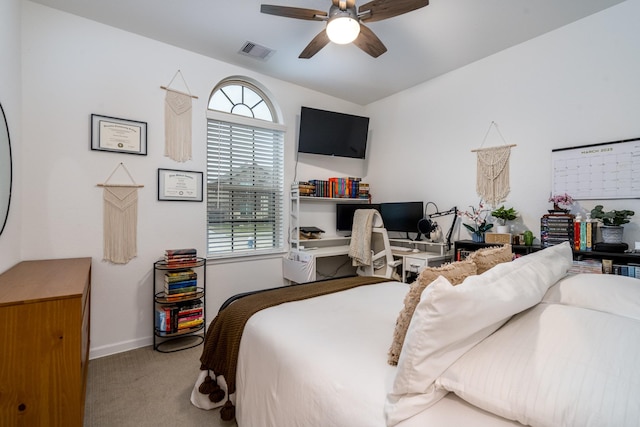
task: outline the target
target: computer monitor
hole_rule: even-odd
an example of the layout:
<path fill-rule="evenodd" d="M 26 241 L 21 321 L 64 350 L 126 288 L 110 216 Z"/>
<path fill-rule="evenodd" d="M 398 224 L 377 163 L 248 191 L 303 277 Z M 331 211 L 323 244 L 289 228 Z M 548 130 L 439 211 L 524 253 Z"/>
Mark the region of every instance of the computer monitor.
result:
<path fill-rule="evenodd" d="M 374 209 L 380 211 L 380 205 L 378 204 L 347 203 L 337 203 L 336 206 L 336 227 L 337 231 L 351 231 L 352 229 L 354 214 L 357 209 Z"/>
<path fill-rule="evenodd" d="M 380 210 L 384 225 L 387 231 L 406 232 L 418 232 L 417 223 L 424 217 L 423 202 L 421 201 L 417 202 L 406 202 L 384 203 L 380 203 Z"/>

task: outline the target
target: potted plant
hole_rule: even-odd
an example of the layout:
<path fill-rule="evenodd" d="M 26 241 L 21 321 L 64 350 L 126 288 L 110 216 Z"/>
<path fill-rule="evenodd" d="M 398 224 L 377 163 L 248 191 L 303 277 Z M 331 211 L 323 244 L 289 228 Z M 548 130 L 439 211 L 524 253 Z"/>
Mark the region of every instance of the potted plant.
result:
<path fill-rule="evenodd" d="M 487 222 L 487 215 L 489 211 L 481 200 L 477 209 L 470 205 L 471 211 L 458 211 L 457 215 L 462 218 L 466 218 L 472 221 L 474 225 L 463 223 L 464 227 L 471 232 L 472 240 L 475 242 L 484 242 L 484 234 L 493 227 L 493 224 Z"/>
<path fill-rule="evenodd" d="M 623 225 L 630 222 L 629 218 L 635 215 L 635 212 L 630 210 L 613 210 L 605 212 L 602 205 L 597 205 L 591 211 L 591 218 L 599 220 L 602 224 L 602 237 L 604 243 L 621 243 L 623 234 Z"/>
<path fill-rule="evenodd" d="M 549 211 L 549 213 L 560 212 L 566 213 L 570 211 L 570 206 L 574 204 L 574 200 L 569 194 L 565 193 L 563 194 L 557 194 L 550 197 L 548 201 L 553 203 L 553 209 Z"/>
<path fill-rule="evenodd" d="M 518 214 L 513 207 L 506 209 L 504 205 L 499 208 L 492 211 L 491 215 L 498 220 L 497 233 L 509 233 L 509 228 L 506 223 L 507 221 L 511 221 L 516 219 Z"/>

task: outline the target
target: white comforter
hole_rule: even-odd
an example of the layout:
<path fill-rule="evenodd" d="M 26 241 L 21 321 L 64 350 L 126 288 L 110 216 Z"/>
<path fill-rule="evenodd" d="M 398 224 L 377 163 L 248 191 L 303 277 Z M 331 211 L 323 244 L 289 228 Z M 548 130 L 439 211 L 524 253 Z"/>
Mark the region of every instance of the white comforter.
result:
<path fill-rule="evenodd" d="M 385 427 L 384 402 L 395 376 L 396 368 L 387 364 L 386 359 L 397 315 L 401 308 L 408 285 L 396 282 L 362 286 L 347 291 L 270 308 L 254 315 L 246 325 L 240 349 L 237 378 L 236 415 L 239 426 L 266 427 L 322 426 L 367 427 Z M 483 426 L 507 426 L 520 425 L 478 410 L 450 396 L 425 412 L 400 425 L 404 427 L 464 425 Z"/>
<path fill-rule="evenodd" d="M 640 295 L 640 280 L 620 276 L 583 274 L 564 278 L 549 289 L 541 302 L 515 316 L 499 329 L 453 361 L 431 386 L 450 393 L 433 405 L 396 424 L 401 427 L 462 426 L 487 427 L 532 425 L 536 426 L 615 427 L 640 426 Z M 305 426 L 384 427 L 388 421 L 384 411 L 399 368 L 388 365 L 386 359 L 394 328 L 408 285 L 396 282 L 362 286 L 338 293 L 269 308 L 254 315 L 246 325 L 241 344 L 237 372 L 236 417 L 240 427 L 284 427 Z M 195 405 L 205 407 L 197 399 L 197 383 L 191 398 Z"/>

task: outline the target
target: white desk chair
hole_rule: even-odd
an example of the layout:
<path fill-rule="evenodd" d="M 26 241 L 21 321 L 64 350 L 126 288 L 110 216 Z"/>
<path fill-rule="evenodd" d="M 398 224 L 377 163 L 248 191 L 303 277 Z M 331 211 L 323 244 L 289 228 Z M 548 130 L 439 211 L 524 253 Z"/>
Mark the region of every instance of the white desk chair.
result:
<path fill-rule="evenodd" d="M 396 271 L 397 267 L 402 264 L 402 260 L 395 260 L 391 248 L 388 236 L 387 231 L 384 227 L 382 219 L 378 211 L 369 209 L 357 209 L 354 214 L 352 237 L 349 255 L 354 260 L 353 263 L 356 267 L 356 273 L 361 276 L 372 276 L 400 280 L 400 278 Z M 369 247 L 370 253 L 370 261 L 366 254 L 367 246 Z"/>

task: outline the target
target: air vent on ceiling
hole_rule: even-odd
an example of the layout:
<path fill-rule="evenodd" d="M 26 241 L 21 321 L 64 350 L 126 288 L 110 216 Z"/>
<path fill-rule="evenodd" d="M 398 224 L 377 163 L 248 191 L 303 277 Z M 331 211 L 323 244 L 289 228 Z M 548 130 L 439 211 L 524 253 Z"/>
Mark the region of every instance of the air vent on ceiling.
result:
<path fill-rule="evenodd" d="M 252 42 L 247 41 L 241 48 L 238 53 L 254 58 L 266 61 L 275 51 L 271 49 L 259 45 Z"/>

